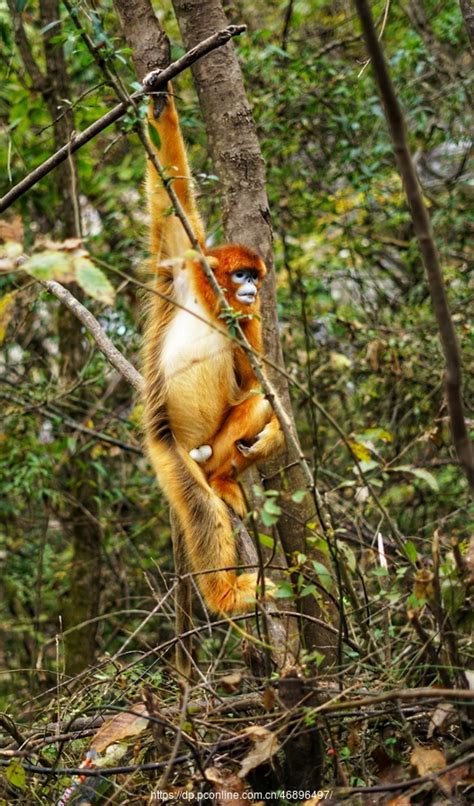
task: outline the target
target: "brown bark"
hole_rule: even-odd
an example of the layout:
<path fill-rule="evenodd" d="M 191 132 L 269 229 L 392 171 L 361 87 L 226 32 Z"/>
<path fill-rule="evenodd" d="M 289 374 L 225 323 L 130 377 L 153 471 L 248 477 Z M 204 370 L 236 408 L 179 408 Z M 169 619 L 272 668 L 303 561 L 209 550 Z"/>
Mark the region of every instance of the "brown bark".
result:
<path fill-rule="evenodd" d="M 170 46 L 168 37 L 161 28 L 150 2 L 141 0 L 113 0 L 120 17 L 125 37 L 133 53 L 133 59 L 138 78 L 140 83 L 147 73 L 154 69 L 167 67 L 170 62 Z"/>
<path fill-rule="evenodd" d="M 445 360 L 445 387 L 453 442 L 472 492 L 474 492 L 474 453 L 465 422 L 462 395 L 461 355 L 449 306 L 441 267 L 428 212 L 424 203 L 415 167 L 410 153 L 403 113 L 397 98 L 380 42 L 375 31 L 371 11 L 367 0 L 354 0 L 361 21 L 368 50 L 384 107 L 385 114 L 411 214 L 413 225 L 418 241 L 423 264 L 425 269 Z"/>
<path fill-rule="evenodd" d="M 229 43 L 214 54 L 210 54 L 192 67 L 193 74 L 206 126 L 210 151 L 220 182 L 223 220 L 226 239 L 231 242 L 242 242 L 256 249 L 263 257 L 269 270 L 263 294 L 265 348 L 269 358 L 278 365 L 283 366 L 276 308 L 275 276 L 273 270 L 272 230 L 265 185 L 265 173 L 264 164 L 250 107 L 246 95 L 240 68 L 233 45 Z M 189 47 L 228 23 L 219 0 L 172 0 L 185 46 Z M 290 558 L 295 552 L 311 554 L 306 541 L 306 522 L 316 519 L 315 509 L 309 495 L 303 503 L 297 504 L 291 500 L 291 495 L 285 495 L 283 515 L 279 522 L 278 531 L 286 554 Z M 286 457 L 286 464 L 296 463 L 285 474 L 284 483 L 278 473 L 282 458 L 267 463 L 264 470 L 270 487 L 293 491 L 307 488 L 307 481 L 298 462 L 296 451 Z M 303 637 L 308 648 L 321 650 L 329 663 L 334 659 L 334 639 L 318 625 L 309 621 L 304 624 Z M 321 608 L 313 597 L 305 597 L 302 601 L 302 610 L 307 614 L 334 624 L 336 617 L 333 606 L 328 598 Z M 291 408 L 288 386 L 285 378 L 277 372 L 271 377 L 289 413 Z"/>
<path fill-rule="evenodd" d="M 69 104 L 64 103 L 69 97 L 68 76 L 62 47 L 59 43 L 55 44 L 53 40 L 61 33 L 61 25 L 56 25 L 43 33 L 43 41 L 47 72 L 43 95 L 53 122 L 53 135 L 55 150 L 69 139 L 74 128 L 74 121 L 73 112 Z M 61 201 L 61 222 L 63 231 L 66 236 L 80 235 L 80 219 L 78 214 L 77 187 L 77 177 L 74 159 L 71 158 L 58 167 L 56 178 L 57 186 Z M 60 9 L 58 0 L 40 0 L 40 16 L 43 27 L 60 19 Z"/>

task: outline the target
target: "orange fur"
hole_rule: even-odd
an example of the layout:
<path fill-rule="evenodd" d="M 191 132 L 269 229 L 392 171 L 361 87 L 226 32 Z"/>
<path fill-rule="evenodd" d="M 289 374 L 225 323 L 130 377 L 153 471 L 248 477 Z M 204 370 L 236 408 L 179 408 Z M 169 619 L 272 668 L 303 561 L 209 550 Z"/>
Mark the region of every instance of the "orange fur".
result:
<path fill-rule="evenodd" d="M 217 300 L 199 260 L 184 256 L 191 246 L 179 218 L 169 214 L 170 200 L 152 164 L 148 166 L 147 186 L 151 219 L 151 241 L 152 263 L 156 273 L 155 288 L 169 300 L 153 294 L 145 340 L 144 363 L 146 387 L 145 423 L 148 451 L 159 481 L 180 522 L 191 569 L 210 609 L 216 612 L 239 612 L 250 608 L 255 599 L 257 574 L 235 574 L 236 552 L 230 517 L 226 503 L 240 515 L 246 514 L 238 477 L 249 465 L 269 455 L 281 446 L 283 438 L 270 405 L 262 394 L 244 351 L 229 339 L 225 322 L 220 318 Z M 152 145 L 174 188 L 199 242 L 204 247 L 204 231 L 195 202 L 186 154 L 174 101 L 171 95 L 157 121 L 150 103 L 149 122 L 158 132 L 161 148 Z M 217 280 L 231 306 L 244 315 L 239 321 L 252 347 L 260 353 L 262 346 L 259 299 L 248 306 L 238 301 L 230 275 L 239 268 L 258 270 L 258 289 L 266 272 L 264 262 L 253 250 L 241 245 L 227 245 L 206 250 Z M 213 454 L 199 465 L 188 453 L 201 446 L 210 446 Z"/>

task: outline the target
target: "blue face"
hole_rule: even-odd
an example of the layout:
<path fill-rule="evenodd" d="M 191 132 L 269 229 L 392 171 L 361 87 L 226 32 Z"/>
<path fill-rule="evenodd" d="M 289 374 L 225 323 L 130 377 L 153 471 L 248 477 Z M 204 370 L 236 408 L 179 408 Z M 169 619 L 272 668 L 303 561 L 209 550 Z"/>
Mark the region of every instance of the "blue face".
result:
<path fill-rule="evenodd" d="M 243 304 L 250 305 L 254 303 L 257 297 L 258 290 L 257 285 L 259 277 L 259 273 L 258 270 L 249 268 L 243 268 L 232 272 L 231 277 L 232 282 L 239 287 L 235 295 L 237 300 Z"/>

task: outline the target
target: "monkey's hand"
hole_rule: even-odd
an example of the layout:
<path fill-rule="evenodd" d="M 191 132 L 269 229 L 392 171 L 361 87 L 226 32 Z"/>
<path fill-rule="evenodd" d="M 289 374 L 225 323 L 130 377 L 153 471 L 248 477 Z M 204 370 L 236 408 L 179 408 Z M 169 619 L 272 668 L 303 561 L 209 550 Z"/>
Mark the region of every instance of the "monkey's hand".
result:
<path fill-rule="evenodd" d="M 158 121 L 168 102 L 168 95 L 171 90 L 171 86 L 170 82 L 166 88 L 160 86 L 159 78 L 162 71 L 161 69 L 156 69 L 149 72 L 144 78 L 142 84 L 144 91 L 152 97 L 153 101 L 153 115 Z"/>
<path fill-rule="evenodd" d="M 195 461 L 200 464 L 205 463 L 212 455 L 213 451 L 211 446 L 205 444 L 193 449 L 189 453 L 190 457 Z"/>

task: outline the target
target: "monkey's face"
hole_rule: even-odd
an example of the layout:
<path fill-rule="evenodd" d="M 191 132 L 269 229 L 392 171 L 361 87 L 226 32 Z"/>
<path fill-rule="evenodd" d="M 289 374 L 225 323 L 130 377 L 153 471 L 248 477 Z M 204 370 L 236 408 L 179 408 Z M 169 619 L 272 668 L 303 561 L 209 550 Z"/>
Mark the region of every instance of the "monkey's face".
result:
<path fill-rule="evenodd" d="M 232 244 L 209 250 L 209 256 L 215 259 L 214 265 L 211 264 L 217 280 L 231 306 L 242 313 L 251 314 L 257 313 L 259 309 L 259 291 L 266 273 L 266 267 L 259 255 L 245 246 Z"/>
<path fill-rule="evenodd" d="M 236 300 L 246 306 L 251 305 L 256 302 L 259 286 L 259 273 L 257 269 L 251 268 L 239 268 L 230 275 L 231 282 L 236 286 L 235 295 Z"/>

